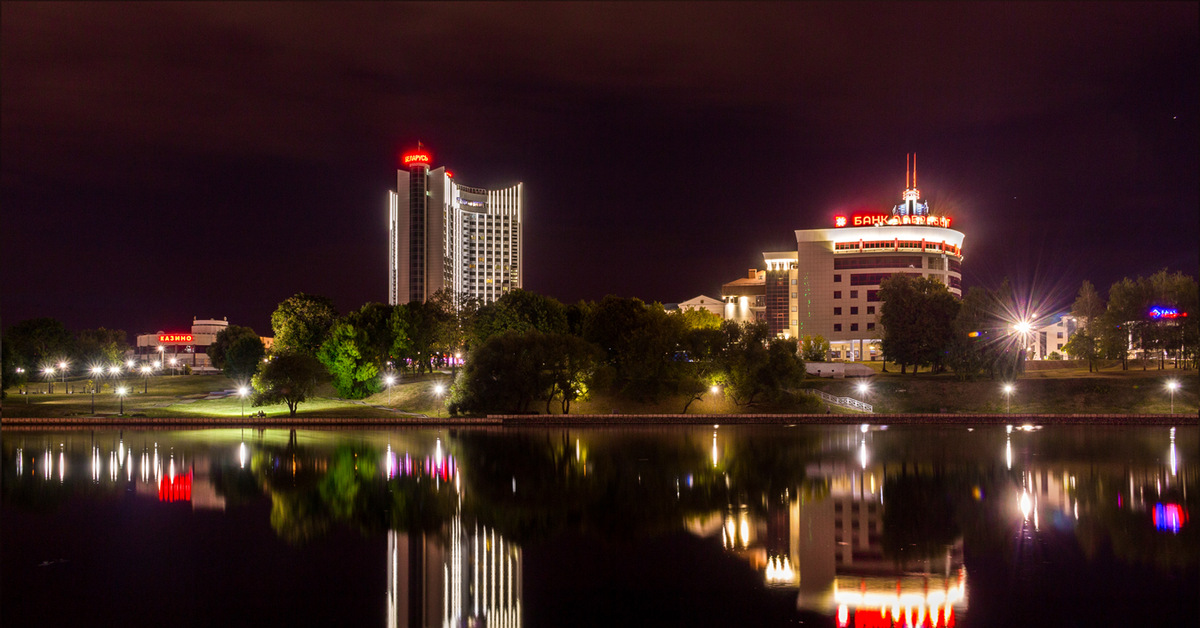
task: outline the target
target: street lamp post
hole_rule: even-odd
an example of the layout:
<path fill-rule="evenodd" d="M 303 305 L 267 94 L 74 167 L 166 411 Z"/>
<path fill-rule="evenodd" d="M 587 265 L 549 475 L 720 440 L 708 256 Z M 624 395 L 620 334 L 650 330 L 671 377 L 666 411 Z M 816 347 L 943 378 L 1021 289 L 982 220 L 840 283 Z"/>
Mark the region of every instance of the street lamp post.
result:
<path fill-rule="evenodd" d="M 244 412 L 244 405 L 245 397 L 248 391 L 244 385 L 238 388 L 238 393 L 241 398 L 241 415 L 243 419 L 245 417 Z"/>
<path fill-rule="evenodd" d="M 385 376 L 385 382 L 388 392 L 388 405 L 391 406 L 392 404 L 392 387 L 395 381 L 395 377 L 391 375 Z"/>
<path fill-rule="evenodd" d="M 117 388 L 117 394 L 120 400 L 120 410 L 119 414 L 123 416 L 123 399 L 127 392 L 126 386 L 121 386 Z"/>
<path fill-rule="evenodd" d="M 148 393 L 148 381 L 151 369 L 150 365 L 146 364 L 141 367 L 141 371 L 143 375 L 144 381 L 144 394 Z"/>
<path fill-rule="evenodd" d="M 46 367 L 42 370 L 47 380 L 48 386 L 47 394 L 52 394 L 53 374 L 54 376 L 55 371 L 54 367 Z"/>
<path fill-rule="evenodd" d="M 1004 384 L 1003 391 L 1006 397 L 1006 413 L 1011 414 L 1011 395 L 1014 391 L 1015 387 L 1011 384 Z"/>
<path fill-rule="evenodd" d="M 66 383 L 65 379 L 67 374 L 67 362 L 63 361 L 60 361 L 59 365 L 58 365 L 62 373 L 62 381 L 64 385 L 63 388 L 65 393 L 67 390 Z"/>
<path fill-rule="evenodd" d="M 439 383 L 440 384 L 435 385 L 434 392 L 438 399 L 437 416 L 440 417 L 441 404 L 441 400 L 444 389 L 443 385 Z"/>
<path fill-rule="evenodd" d="M 1171 404 L 1171 409 L 1170 413 L 1174 415 L 1174 406 L 1173 401 L 1175 392 L 1179 387 L 1179 382 L 1175 380 L 1171 380 L 1166 384 L 1170 394 Z"/>
<path fill-rule="evenodd" d="M 95 416 L 95 395 L 98 379 L 103 376 L 104 370 L 103 366 L 95 366 L 92 368 L 93 378 L 91 389 L 91 407 L 92 405 L 91 413 Z"/>

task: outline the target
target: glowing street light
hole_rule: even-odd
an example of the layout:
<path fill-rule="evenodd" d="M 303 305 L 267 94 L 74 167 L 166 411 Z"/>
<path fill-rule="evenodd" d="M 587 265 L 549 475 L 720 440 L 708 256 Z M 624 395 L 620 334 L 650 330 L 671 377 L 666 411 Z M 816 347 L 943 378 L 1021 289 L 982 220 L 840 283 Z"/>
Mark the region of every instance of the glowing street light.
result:
<path fill-rule="evenodd" d="M 48 386 L 47 394 L 52 394 L 53 377 L 55 373 L 55 369 L 52 365 L 47 367 L 44 367 L 43 372 L 47 380 Z"/>
<path fill-rule="evenodd" d="M 1014 384 L 1005 384 L 1003 387 L 1003 391 L 1006 397 L 1006 413 L 1011 413 L 1011 396 L 1015 389 Z"/>
<path fill-rule="evenodd" d="M 159 368 L 160 365 L 165 363 L 164 352 L 166 347 L 162 345 L 158 345 L 157 350 L 159 354 L 159 359 L 156 364 L 156 368 Z"/>
<path fill-rule="evenodd" d="M 149 364 L 141 366 L 141 372 L 143 376 L 145 384 L 144 390 L 144 394 L 148 392 L 148 379 L 151 372 L 151 368 Z"/>
<path fill-rule="evenodd" d="M 858 393 L 864 396 L 868 394 L 870 387 L 868 381 L 860 381 L 856 386 Z"/>
<path fill-rule="evenodd" d="M 127 389 L 124 385 L 117 388 L 116 393 L 120 400 L 120 415 L 123 415 L 123 399 L 127 393 Z"/>
<path fill-rule="evenodd" d="M 241 398 L 241 415 L 244 419 L 244 404 L 245 398 L 248 392 L 248 388 L 246 386 L 242 386 L 238 388 L 238 393 Z"/>
<path fill-rule="evenodd" d="M 173 356 L 169 361 L 173 371 L 173 374 L 178 375 L 177 363 L 178 363 L 177 359 Z"/>
<path fill-rule="evenodd" d="M 120 367 L 117 365 L 111 365 L 108 370 L 110 376 L 116 377 L 120 372 Z"/>
<path fill-rule="evenodd" d="M 1171 404 L 1171 414 L 1175 413 L 1174 412 L 1174 408 L 1173 401 L 1176 390 L 1181 386 L 1177 380 L 1169 380 L 1167 383 L 1167 388 L 1170 394 Z"/>
<path fill-rule="evenodd" d="M 104 375 L 104 366 L 95 366 L 91 369 L 93 376 L 93 380 L 91 388 L 91 413 L 95 415 L 95 394 L 97 386 L 97 380 Z"/>
<path fill-rule="evenodd" d="M 68 363 L 65 361 L 60 361 L 58 366 L 62 373 L 62 381 L 64 384 L 64 391 L 66 390 L 65 381 L 68 369 Z"/>
<path fill-rule="evenodd" d="M 434 390 L 435 394 L 438 398 L 437 416 L 441 417 L 440 416 L 441 402 L 441 398 L 445 390 L 443 385 L 439 383 L 440 384 L 435 385 Z"/>
<path fill-rule="evenodd" d="M 395 377 L 392 375 L 387 375 L 384 380 L 388 391 L 388 405 L 391 406 L 392 404 L 392 387 L 395 382 Z"/>

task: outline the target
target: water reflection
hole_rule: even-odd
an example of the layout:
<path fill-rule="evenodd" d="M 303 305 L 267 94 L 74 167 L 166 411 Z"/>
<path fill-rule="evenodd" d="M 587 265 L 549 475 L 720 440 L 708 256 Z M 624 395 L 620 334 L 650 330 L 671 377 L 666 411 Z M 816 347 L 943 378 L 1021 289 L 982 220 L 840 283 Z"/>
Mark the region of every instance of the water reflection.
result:
<path fill-rule="evenodd" d="M 864 425 L 848 427 L 550 430 L 348 432 L 256 431 L 4 433 L 3 506 L 50 512 L 80 496 L 121 496 L 212 512 L 267 500 L 271 531 L 287 546 L 310 547 L 343 527 L 386 540 L 386 626 L 519 626 L 525 623 L 526 548 L 566 535 L 647 541 L 682 528 L 755 572 L 763 590 L 789 595 L 798 611 L 821 614 L 837 626 L 950 626 L 1024 617 L 1019 611 L 998 609 L 997 596 L 1047 601 L 1051 562 L 1077 570 L 1110 554 L 1130 565 L 1149 564 L 1195 583 L 1197 540 L 1190 497 L 1200 474 L 1195 463 L 1197 428 L 1042 429 L 1034 425 L 978 428 L 898 429 Z M 1190 612 L 1195 600 L 1178 606 Z"/>

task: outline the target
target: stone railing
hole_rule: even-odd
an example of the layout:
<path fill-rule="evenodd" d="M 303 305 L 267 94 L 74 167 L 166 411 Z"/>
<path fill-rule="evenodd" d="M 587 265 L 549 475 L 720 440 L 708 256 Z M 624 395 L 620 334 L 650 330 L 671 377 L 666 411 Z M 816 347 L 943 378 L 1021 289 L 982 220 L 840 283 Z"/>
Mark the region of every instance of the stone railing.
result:
<path fill-rule="evenodd" d="M 838 406 L 869 413 L 873 413 L 873 405 L 848 397 L 836 397 L 819 390 L 813 389 L 807 389 L 806 392 L 818 397 L 827 403 Z"/>

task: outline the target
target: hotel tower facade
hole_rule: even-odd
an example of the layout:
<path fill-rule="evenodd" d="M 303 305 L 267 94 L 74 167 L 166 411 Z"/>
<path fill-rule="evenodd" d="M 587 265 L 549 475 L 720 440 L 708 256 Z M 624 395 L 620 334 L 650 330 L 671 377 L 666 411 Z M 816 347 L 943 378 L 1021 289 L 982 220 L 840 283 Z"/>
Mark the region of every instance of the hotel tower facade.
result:
<path fill-rule="evenodd" d="M 835 216 L 833 228 L 795 230 L 796 250 L 763 252 L 764 270 L 752 269 L 746 277 L 724 284 L 725 319 L 767 322 L 772 335 L 797 338 L 819 335 L 830 341 L 832 358 L 858 360 L 880 359 L 878 349 L 871 346 L 883 336 L 879 318 L 881 304 L 878 294 L 882 280 L 896 274 L 931 278 L 944 284 L 957 298 L 962 296 L 963 233 L 950 228 L 951 217 L 933 214 L 916 187 L 915 155 L 900 202 L 889 213 L 869 212 Z"/>
<path fill-rule="evenodd" d="M 452 172 L 444 167 L 432 168 L 432 155 L 419 144 L 417 150 L 402 155 L 402 169 L 397 170 L 397 190 L 389 192 L 389 304 L 423 302 L 443 288 L 450 290 L 455 298 L 476 298 L 485 303 L 493 302 L 506 293 L 522 286 L 522 183 L 501 190 L 489 190 L 461 185 L 454 180 Z"/>

